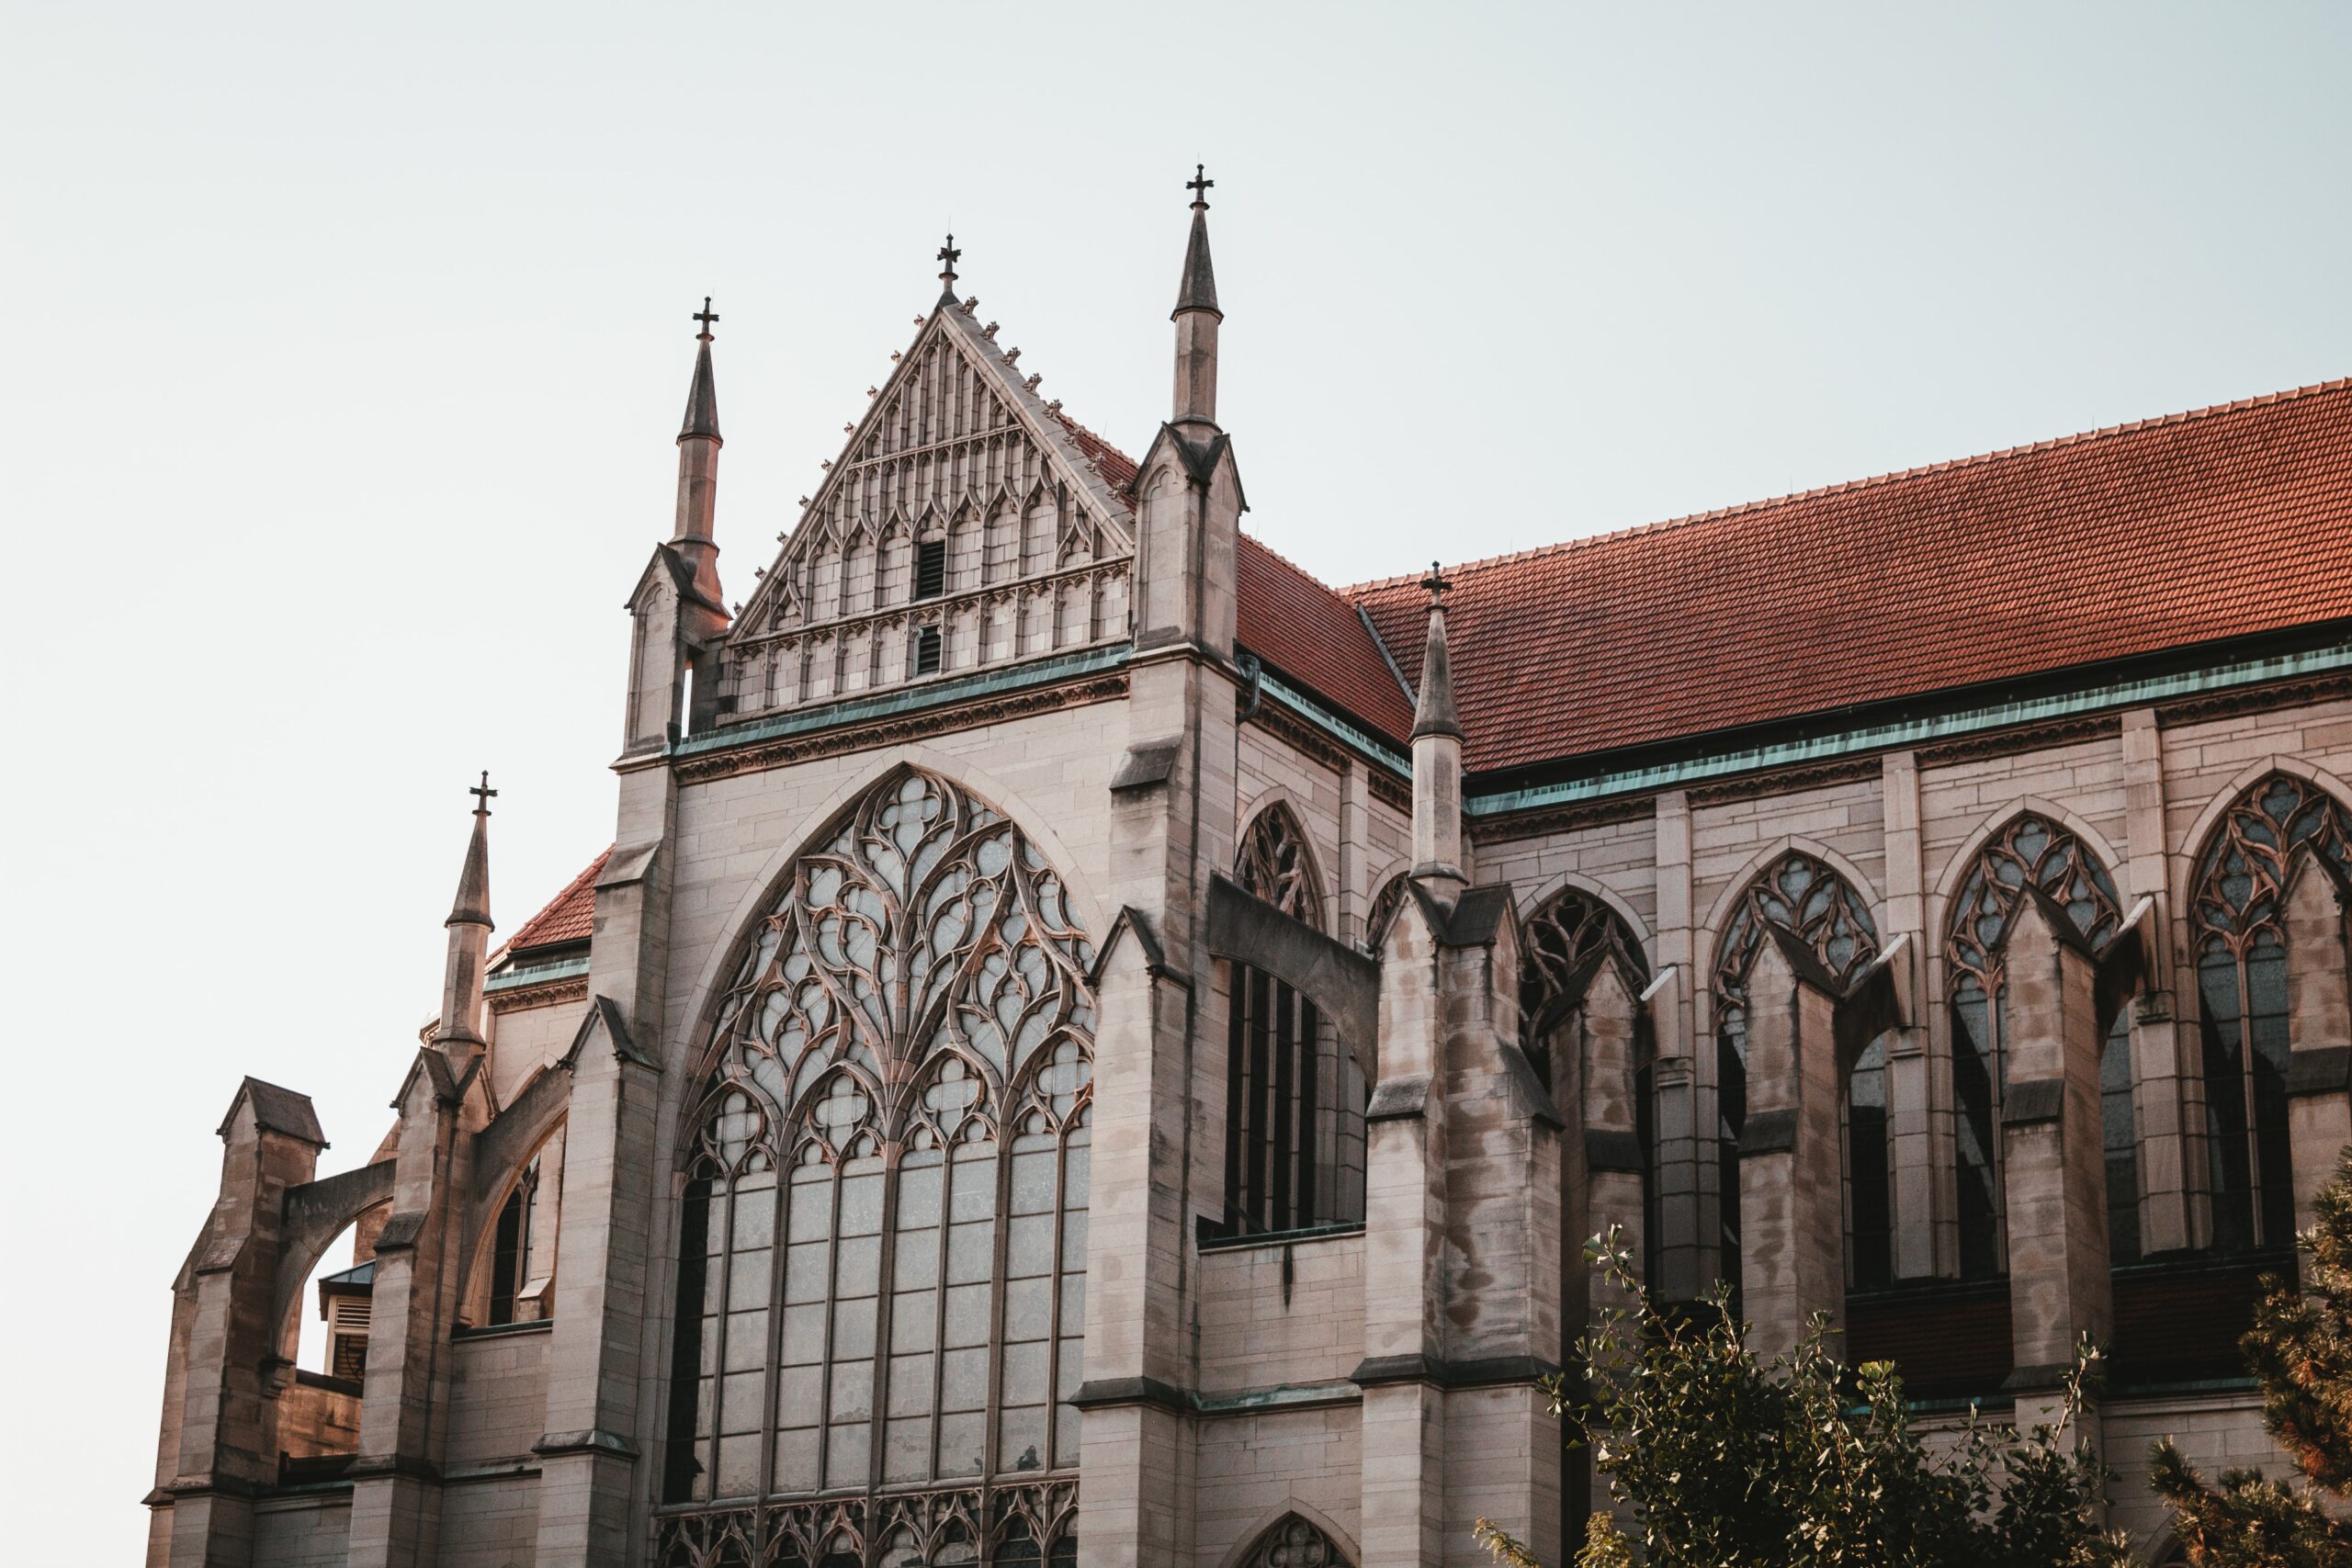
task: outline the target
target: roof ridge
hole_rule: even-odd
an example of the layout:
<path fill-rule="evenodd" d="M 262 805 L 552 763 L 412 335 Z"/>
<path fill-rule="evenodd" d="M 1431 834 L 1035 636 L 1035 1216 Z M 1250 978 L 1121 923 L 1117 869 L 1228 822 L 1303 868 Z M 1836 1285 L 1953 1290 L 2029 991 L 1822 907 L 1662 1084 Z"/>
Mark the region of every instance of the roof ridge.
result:
<path fill-rule="evenodd" d="M 1447 573 L 1480 570 L 1597 546 L 1616 540 L 1765 511 L 1806 501 L 1872 488 L 2156 428 L 2352 389 L 2352 377 L 2346 377 L 2088 430 L 1707 510 L 1617 528 L 1445 566 Z M 1344 585 L 1333 590 L 1347 599 L 1404 586 L 1419 586 L 1421 578 L 1409 573 Z"/>
<path fill-rule="evenodd" d="M 1346 599 L 1348 591 L 1330 584 L 1265 541 L 1263 537 L 1247 530 L 1237 530 L 1237 536 L 1246 538 L 1273 558 L 1337 597 Z"/>

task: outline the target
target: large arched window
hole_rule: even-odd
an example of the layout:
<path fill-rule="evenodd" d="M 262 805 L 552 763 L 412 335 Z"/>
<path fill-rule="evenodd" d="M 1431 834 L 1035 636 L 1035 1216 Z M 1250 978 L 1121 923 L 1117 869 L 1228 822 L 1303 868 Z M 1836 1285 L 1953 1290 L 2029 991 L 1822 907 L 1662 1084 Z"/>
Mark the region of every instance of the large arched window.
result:
<path fill-rule="evenodd" d="M 1792 850 L 1761 871 L 1745 889 L 1726 922 L 1717 949 L 1713 978 L 1717 1040 L 1719 1201 L 1723 1278 L 1736 1291 L 1740 1278 L 1739 1139 L 1745 1128 L 1750 974 L 1770 926 L 1786 931 L 1807 948 L 1840 987 L 1849 984 L 1880 950 L 1876 929 L 1864 900 L 1826 863 Z M 1875 1042 L 1855 1065 L 1849 1081 L 1848 1154 L 1849 1270 L 1858 1283 L 1883 1283 L 1890 1249 L 1883 1217 L 1873 1230 L 1856 1225 L 1853 1216 L 1884 1216 L 1888 1212 L 1883 1056 Z M 1865 1099 L 1859 1114 L 1851 1101 L 1873 1093 L 1876 1107 Z"/>
<path fill-rule="evenodd" d="M 1229 963 L 1226 1230 L 1238 1236 L 1361 1222 L 1363 1211 L 1365 1078 L 1358 1061 L 1312 1000 L 1287 983 L 1244 963 Z M 1257 814 L 1240 838 L 1235 876 L 1241 888 L 1318 931 L 1325 930 L 1322 902 L 1304 830 L 1287 807 L 1278 802 Z"/>
<path fill-rule="evenodd" d="M 2196 946 L 2214 1246 L 2223 1251 L 2284 1247 L 2292 1240 L 2294 1215 L 2286 1089 L 2290 1051 L 2285 894 L 2298 856 L 2317 854 L 2341 882 L 2352 874 L 2352 818 L 2330 796 L 2301 779 L 2275 773 L 2242 794 L 2210 837 L 2197 865 L 2189 915 Z"/>
<path fill-rule="evenodd" d="M 1521 927 L 1520 999 L 1521 1043 L 1532 1065 L 1556 1095 L 1574 1084 L 1595 1111 L 1623 1094 L 1631 1096 L 1630 1119 L 1640 1167 L 1642 1235 L 1646 1278 L 1657 1279 L 1653 1263 L 1657 1244 L 1652 1066 L 1654 1048 L 1646 1013 L 1637 1003 L 1648 987 L 1651 972 L 1637 938 L 1622 917 L 1599 897 L 1569 887 L 1541 905 Z M 1623 1075 L 1622 1083 L 1600 1084 L 1563 1075 L 1559 1055 L 1571 1044 L 1561 1027 L 1583 1010 L 1594 978 L 1605 967 L 1615 975 L 1627 1011 L 1622 1020 L 1628 1053 L 1614 1066 Z M 1565 1241 L 1579 1247 L 1584 1237 L 1571 1234 Z"/>
<path fill-rule="evenodd" d="M 1093 953 L 1056 872 L 1009 820 L 942 778 L 904 770 L 868 793 L 817 847 L 801 856 L 752 941 L 718 1014 L 686 1170 L 664 1501 L 673 1504 L 881 1496 L 857 1516 L 873 1527 L 852 1553 L 880 1552 L 899 1528 L 931 1544 L 954 1513 L 975 1561 L 1035 1561 L 1069 1537 L 1069 1475 L 1078 1461 L 1078 1416 L 1066 1403 L 1080 1382 L 1093 1006 L 1083 978 Z M 759 1562 L 830 1562 L 828 1503 L 748 1507 L 665 1524 L 665 1561 L 690 1562 L 725 1529 L 743 1531 Z M 1057 1520 L 1022 1559 L 1003 1519 Z M 959 1493 L 951 1510 L 927 1483 Z"/>
<path fill-rule="evenodd" d="M 2095 953 L 2104 952 L 2120 935 L 2123 910 L 2110 874 L 2075 834 L 2043 817 L 2028 811 L 2014 818 L 1979 850 L 1950 904 L 1945 941 L 1951 1039 L 1956 1200 L 1962 1277 L 1990 1278 L 2007 1271 L 2001 1106 L 2006 1080 L 2006 946 L 2008 930 L 2030 883 L 2062 908 Z M 2102 1116 L 2107 1159 L 2109 1248 L 2113 1260 L 2126 1263 L 2138 1258 L 2138 1189 L 2128 1015 L 2120 1010 L 2101 1047 Z"/>

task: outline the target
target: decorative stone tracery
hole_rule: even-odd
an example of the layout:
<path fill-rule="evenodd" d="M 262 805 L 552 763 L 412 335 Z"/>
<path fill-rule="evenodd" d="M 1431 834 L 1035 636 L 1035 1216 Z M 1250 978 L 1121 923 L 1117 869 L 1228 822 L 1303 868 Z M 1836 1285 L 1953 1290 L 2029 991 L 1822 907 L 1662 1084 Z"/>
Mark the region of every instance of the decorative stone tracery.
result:
<path fill-rule="evenodd" d="M 1261 1534 L 1241 1563 L 1240 1568 L 1351 1568 L 1343 1551 L 1328 1534 L 1295 1514 L 1284 1517 Z"/>
<path fill-rule="evenodd" d="M 2196 955 L 2214 1246 L 2224 1252 L 2288 1246 L 2296 1225 L 2288 1099 L 2292 1041 L 2289 967 L 2297 942 L 2317 938 L 2290 930 L 2290 897 L 2299 872 L 2314 873 L 2333 880 L 2336 911 L 2333 953 L 2321 950 L 2317 961 L 2342 966 L 2342 890 L 2352 886 L 2352 812 L 2307 780 L 2278 772 L 2256 783 L 2230 806 L 2199 854 L 2190 897 L 2190 921 Z"/>
<path fill-rule="evenodd" d="M 1077 1464 L 1077 1414 L 1064 1403 L 1080 1383 L 1093 1008 L 1083 976 L 1094 954 L 1055 869 L 1002 815 L 943 777 L 907 768 L 872 787 L 789 871 L 718 1009 L 687 1168 L 665 1500 L 673 1505 L 742 1501 L 727 1522 L 669 1527 L 664 1551 L 715 1563 L 737 1536 L 768 1554 L 750 1561 L 820 1564 L 840 1555 L 878 1565 L 900 1531 L 930 1541 L 960 1515 L 933 1493 L 897 1493 L 884 1505 L 830 1501 L 820 1509 L 753 1507 L 761 1500 L 946 1483 L 978 1500 L 965 1528 L 971 1542 L 1011 1540 L 1004 1520 L 1033 1507 L 1004 1490 Z M 933 1511 L 921 1531 L 900 1515 L 917 1506 Z"/>
<path fill-rule="evenodd" d="M 1833 986 L 1842 990 L 1880 951 L 1877 930 L 1865 901 L 1832 867 L 1811 854 L 1792 849 L 1753 877 L 1732 909 L 1717 946 L 1713 976 L 1717 1042 L 1718 1145 L 1720 1238 L 1724 1280 L 1739 1281 L 1741 1249 L 1740 1144 L 1747 1120 L 1749 978 L 1771 927 L 1786 932 L 1809 952 Z M 1878 1086 L 1878 1115 L 1884 1119 L 1883 1057 L 1875 1042 L 1855 1064 L 1848 1087 L 1860 1078 L 1863 1093 Z"/>
<path fill-rule="evenodd" d="M 2002 1105 L 2007 1077 L 2006 964 L 2009 930 L 2031 886 L 2049 897 L 2095 953 L 2103 953 L 2120 935 L 2123 906 L 2109 873 L 2076 833 L 2038 813 L 2025 812 L 2011 819 L 1976 852 L 1947 911 L 1945 942 L 1951 1029 L 1954 1159 L 1961 1271 L 1962 1278 L 1989 1278 L 2006 1269 L 2006 1175 L 2003 1168 Z M 2109 1246 L 2117 1262 L 2136 1258 L 2138 1190 L 2129 1020 L 2119 1015 L 2101 1048 L 2102 1114 L 2107 1157 Z"/>

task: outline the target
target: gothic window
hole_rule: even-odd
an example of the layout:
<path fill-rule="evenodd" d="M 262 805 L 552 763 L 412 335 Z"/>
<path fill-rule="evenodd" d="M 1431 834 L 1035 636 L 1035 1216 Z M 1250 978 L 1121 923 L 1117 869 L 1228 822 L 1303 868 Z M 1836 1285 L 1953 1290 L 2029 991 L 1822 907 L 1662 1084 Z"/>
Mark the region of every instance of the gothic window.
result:
<path fill-rule="evenodd" d="M 1236 881 L 1246 890 L 1319 931 L 1323 926 L 1320 897 L 1305 833 L 1290 809 L 1278 802 L 1259 814 L 1245 829 L 1237 859 Z"/>
<path fill-rule="evenodd" d="M 871 790 L 820 843 L 800 857 L 765 915 L 719 1010 L 684 1186 L 665 1501 L 717 1504 L 947 1485 L 990 1495 L 1076 1467 L 1083 1309 L 1093 1005 L 1082 979 L 1093 953 L 1057 874 L 1012 823 L 944 779 L 907 769 Z M 746 1506 L 743 1516 L 772 1547 L 786 1516 Z M 796 1549 L 809 1564 L 824 1561 L 814 1536 Z"/>
<path fill-rule="evenodd" d="M 1249 1554 L 1242 1560 L 1241 1568 L 1350 1568 L 1345 1553 L 1329 1535 L 1296 1515 L 1288 1515 L 1268 1529 L 1252 1546 Z"/>
<path fill-rule="evenodd" d="M 2352 876 L 2352 813 L 2300 778 L 2276 773 L 2253 786 L 2229 808 L 2198 861 L 2190 914 L 2196 949 L 2214 1244 L 2222 1251 L 2283 1247 L 2291 1242 L 2294 1210 L 2285 1091 L 2290 1043 L 2287 1014 L 2288 935 L 2283 917 L 2284 893 L 2298 856 L 2314 854 L 2342 881 Z"/>
<path fill-rule="evenodd" d="M 1554 1041 L 1555 1031 L 1581 1009 L 1592 979 L 1605 964 L 1614 971 L 1627 999 L 1637 1003 L 1650 983 L 1649 966 L 1634 932 L 1606 902 L 1570 887 L 1542 905 L 1522 925 L 1520 994 L 1521 1043 L 1531 1063 L 1548 1087 L 1561 1093 L 1562 1077 L 1555 1057 L 1566 1043 Z M 1632 1031 L 1626 1088 L 1632 1098 L 1633 1127 L 1641 1164 L 1642 1233 L 1646 1277 L 1655 1279 L 1655 1249 L 1658 1241 L 1654 1152 L 1652 1043 L 1646 1012 L 1636 1004 L 1629 1021 Z"/>
<path fill-rule="evenodd" d="M 1365 1079 L 1358 1061 L 1312 1000 L 1285 982 L 1246 964 L 1229 963 L 1226 1224 L 1230 1234 L 1253 1235 L 1362 1221 L 1363 1198 Z M 1322 928 L 1321 903 L 1304 832 L 1289 808 L 1278 803 L 1261 812 L 1243 834 L 1235 874 L 1239 886 L 1319 931 Z"/>
<path fill-rule="evenodd" d="M 924 626 L 914 628 L 910 662 L 913 673 L 919 675 L 935 673 L 942 668 L 943 658 L 941 629 L 935 626 Z"/>
<path fill-rule="evenodd" d="M 2016 818 L 1980 850 L 1952 899 L 1947 921 L 1956 1195 L 1962 1277 L 1972 1279 L 1996 1277 L 2007 1268 L 2001 1107 L 2006 1079 L 2006 942 L 2029 883 L 2058 903 L 2095 952 L 2103 951 L 2120 933 L 2123 910 L 2110 875 L 2075 833 L 2030 811 Z M 2111 1256 L 2120 1263 L 2137 1257 L 2137 1186 L 2128 1018 L 2120 1013 L 2101 1046 L 2102 1119 L 2105 1132 Z"/>
<path fill-rule="evenodd" d="M 944 592 L 946 584 L 947 542 L 943 538 L 920 541 L 916 547 L 914 598 L 919 601 L 939 597 Z"/>
<path fill-rule="evenodd" d="M 526 1286 L 534 1247 L 533 1230 L 537 1203 L 538 1161 L 534 1157 L 502 1208 L 495 1229 L 492 1246 L 491 1292 L 486 1322 L 493 1325 L 516 1322 L 518 1300 Z"/>
<path fill-rule="evenodd" d="M 1713 983 L 1717 1039 L 1719 1203 L 1723 1278 L 1736 1291 L 1740 1278 L 1739 1141 L 1745 1127 L 1749 1010 L 1748 979 L 1770 926 L 1786 931 L 1810 951 L 1840 987 L 1850 983 L 1879 950 L 1875 925 L 1862 898 L 1827 864 L 1804 852 L 1791 851 L 1757 875 L 1742 894 L 1727 921 L 1716 952 Z M 1850 1189 L 1847 1205 L 1849 1215 L 1857 1207 Z M 1865 1194 L 1860 1207 L 1871 1213 L 1871 1196 Z"/>
<path fill-rule="evenodd" d="M 1551 1081 L 1550 1053 L 1535 1049 L 1535 1044 L 1563 1017 L 1580 1004 L 1590 978 L 1603 962 L 1616 966 L 1630 996 L 1638 998 L 1649 984 L 1649 966 L 1631 929 L 1604 901 L 1570 888 L 1547 902 L 1526 921 L 1521 933 L 1521 1018 L 1522 1039 L 1539 1073 Z"/>

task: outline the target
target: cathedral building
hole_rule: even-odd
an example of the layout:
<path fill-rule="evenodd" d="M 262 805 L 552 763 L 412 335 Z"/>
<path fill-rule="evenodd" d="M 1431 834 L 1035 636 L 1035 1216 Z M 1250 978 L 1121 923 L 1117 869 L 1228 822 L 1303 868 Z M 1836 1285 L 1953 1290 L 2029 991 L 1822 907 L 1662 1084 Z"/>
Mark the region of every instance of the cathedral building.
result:
<path fill-rule="evenodd" d="M 485 779 L 450 916 L 439 1019 L 394 1081 L 396 1122 L 366 1161 L 321 1178 L 324 1134 L 302 1093 L 247 1078 L 227 1109 L 220 1196 L 176 1278 L 148 1562 L 267 1568 L 896 1568 L 950 1563 L 1365 1568 L 1476 1563 L 1482 1516 L 1559 1562 L 1604 1489 L 1536 1391 L 1600 1306 L 1580 1243 L 1621 1225 L 1652 1291 L 1688 1303 L 1723 1282 L 1767 1350 L 1826 1313 L 1851 1359 L 1895 1359 L 1926 1419 L 2046 1413 L 2079 1335 L 2110 1345 L 2112 1373 L 2086 1425 L 2117 1471 L 2110 1516 L 2154 1562 L 2171 1549 L 2142 1472 L 2159 1435 L 2211 1464 L 2267 1452 L 2234 1338 L 2352 1132 L 2346 905 L 2352 883 L 2352 380 L 2307 388 L 1498 558 L 1332 589 L 1262 543 L 1332 520 L 1244 516 L 1241 450 L 1218 421 L 1220 312 L 1200 179 L 1175 302 L 1172 409 L 1124 453 L 1040 390 L 958 281 L 951 239 L 936 301 L 764 568 L 723 575 L 716 495 L 722 446 L 707 301 L 681 434 L 675 526 L 633 581 L 612 845 L 494 948 Z M 327 1359 L 298 1365 L 305 1314 L 327 1318 Z"/>

